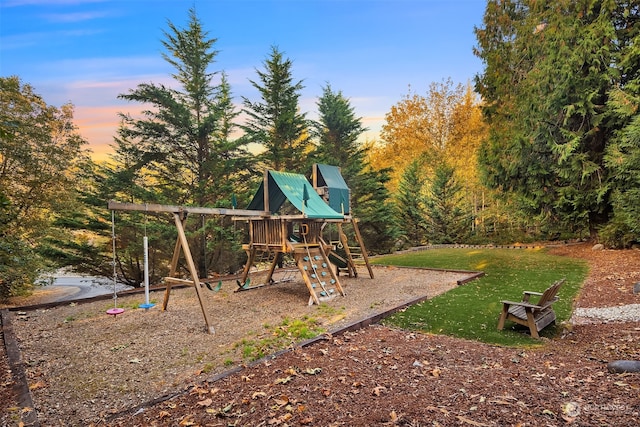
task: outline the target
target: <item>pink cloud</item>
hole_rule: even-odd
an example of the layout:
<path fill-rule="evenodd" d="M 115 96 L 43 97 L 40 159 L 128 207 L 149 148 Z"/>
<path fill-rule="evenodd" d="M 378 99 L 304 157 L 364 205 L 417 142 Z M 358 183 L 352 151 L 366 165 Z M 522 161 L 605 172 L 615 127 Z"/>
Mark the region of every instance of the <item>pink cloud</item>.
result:
<path fill-rule="evenodd" d="M 110 154 L 114 153 L 112 145 L 120 123 L 118 112 L 125 112 L 134 116 L 139 115 L 145 107 L 140 105 L 133 105 L 127 106 L 115 105 L 97 107 L 89 106 L 76 106 L 74 113 L 74 121 L 79 130 L 80 135 L 89 142 L 88 148 L 92 150 L 92 158 L 97 161 L 106 160 Z"/>

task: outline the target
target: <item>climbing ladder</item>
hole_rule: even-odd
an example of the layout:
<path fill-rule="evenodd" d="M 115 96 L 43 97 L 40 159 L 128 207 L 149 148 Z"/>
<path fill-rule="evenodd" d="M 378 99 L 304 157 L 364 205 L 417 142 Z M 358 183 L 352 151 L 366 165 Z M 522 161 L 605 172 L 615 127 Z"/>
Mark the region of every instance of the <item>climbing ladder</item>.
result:
<path fill-rule="evenodd" d="M 299 269 L 310 293 L 309 305 L 316 304 L 333 299 L 339 295 L 345 295 L 337 277 L 334 272 L 324 250 L 320 244 L 308 244 L 298 243 L 296 244 L 291 244 L 293 254 Z"/>

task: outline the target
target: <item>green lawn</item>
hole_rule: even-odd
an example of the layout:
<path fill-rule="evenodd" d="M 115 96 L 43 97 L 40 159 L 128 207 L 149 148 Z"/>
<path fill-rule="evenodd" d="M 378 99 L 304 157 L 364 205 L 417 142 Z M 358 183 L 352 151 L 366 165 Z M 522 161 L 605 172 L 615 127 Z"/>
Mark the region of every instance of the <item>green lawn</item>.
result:
<path fill-rule="evenodd" d="M 386 324 L 403 328 L 448 335 L 502 345 L 530 345 L 539 342 L 525 334 L 525 329 L 508 321 L 503 331 L 496 331 L 497 324 L 502 305 L 501 300 L 519 301 L 524 290 L 541 292 L 560 278 L 567 278 L 559 293 L 560 300 L 553 305 L 557 316 L 557 325 L 570 318 L 573 301 L 586 277 L 589 265 L 584 260 L 550 255 L 543 249 L 435 249 L 407 254 L 385 256 L 374 260 L 375 264 L 481 271 L 485 272 L 485 276 L 458 287 L 442 295 L 412 307 L 385 320 Z M 542 331 L 541 336 L 550 338 L 559 330 L 558 326 L 549 326 Z"/>

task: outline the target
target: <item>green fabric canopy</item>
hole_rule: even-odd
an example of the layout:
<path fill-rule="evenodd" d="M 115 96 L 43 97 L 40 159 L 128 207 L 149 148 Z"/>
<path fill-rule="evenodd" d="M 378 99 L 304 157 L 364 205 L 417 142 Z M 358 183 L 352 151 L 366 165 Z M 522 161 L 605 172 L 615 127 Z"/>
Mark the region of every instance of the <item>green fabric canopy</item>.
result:
<path fill-rule="evenodd" d="M 285 172 L 272 171 L 268 171 L 269 209 L 271 213 L 277 213 L 287 199 L 291 204 L 308 218 L 321 219 L 343 219 L 345 216 L 331 208 L 315 191 L 304 175 Z M 252 210 L 265 210 L 264 205 L 264 183 L 263 181 L 247 209 Z"/>
<path fill-rule="evenodd" d="M 328 187 L 329 197 L 329 206 L 338 212 L 341 212 L 348 215 L 350 212 L 350 191 L 340 171 L 340 167 L 323 164 L 316 164 L 318 173 L 317 179 L 319 187 L 324 186 Z"/>

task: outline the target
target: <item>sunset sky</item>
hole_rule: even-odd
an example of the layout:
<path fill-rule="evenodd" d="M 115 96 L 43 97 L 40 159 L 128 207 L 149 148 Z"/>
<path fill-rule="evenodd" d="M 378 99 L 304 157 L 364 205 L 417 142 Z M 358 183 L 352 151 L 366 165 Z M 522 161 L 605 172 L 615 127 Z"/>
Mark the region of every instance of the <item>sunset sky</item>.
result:
<path fill-rule="evenodd" d="M 480 0 L 80 0 L 0 0 L 0 76 L 16 75 L 35 88 L 47 103 L 58 106 L 70 101 L 75 107 L 75 121 L 98 159 L 109 153 L 118 122 L 117 112 L 137 113 L 141 106 L 116 99 L 143 82 L 172 85 L 170 74 L 174 70 L 161 58 L 163 34 L 169 20 L 181 29 L 186 25 L 189 8 L 194 7 L 210 37 L 219 39 L 214 47 L 220 51 L 212 71 L 226 71 L 236 103 L 240 107 L 242 95 L 254 101 L 260 99 L 248 79 L 257 80 L 255 69 L 261 69 L 273 45 L 293 61 L 293 79 L 304 81 L 300 107 L 311 119 L 316 117 L 316 103 L 323 86 L 329 83 L 333 89 L 342 91 L 370 131 L 364 136 L 376 140 L 385 114 L 411 90 L 424 95 L 430 83 L 450 78 L 456 83 L 467 84 L 482 70 L 482 62 L 471 53 L 476 43 L 473 26 L 481 26 L 486 1 Z"/>

